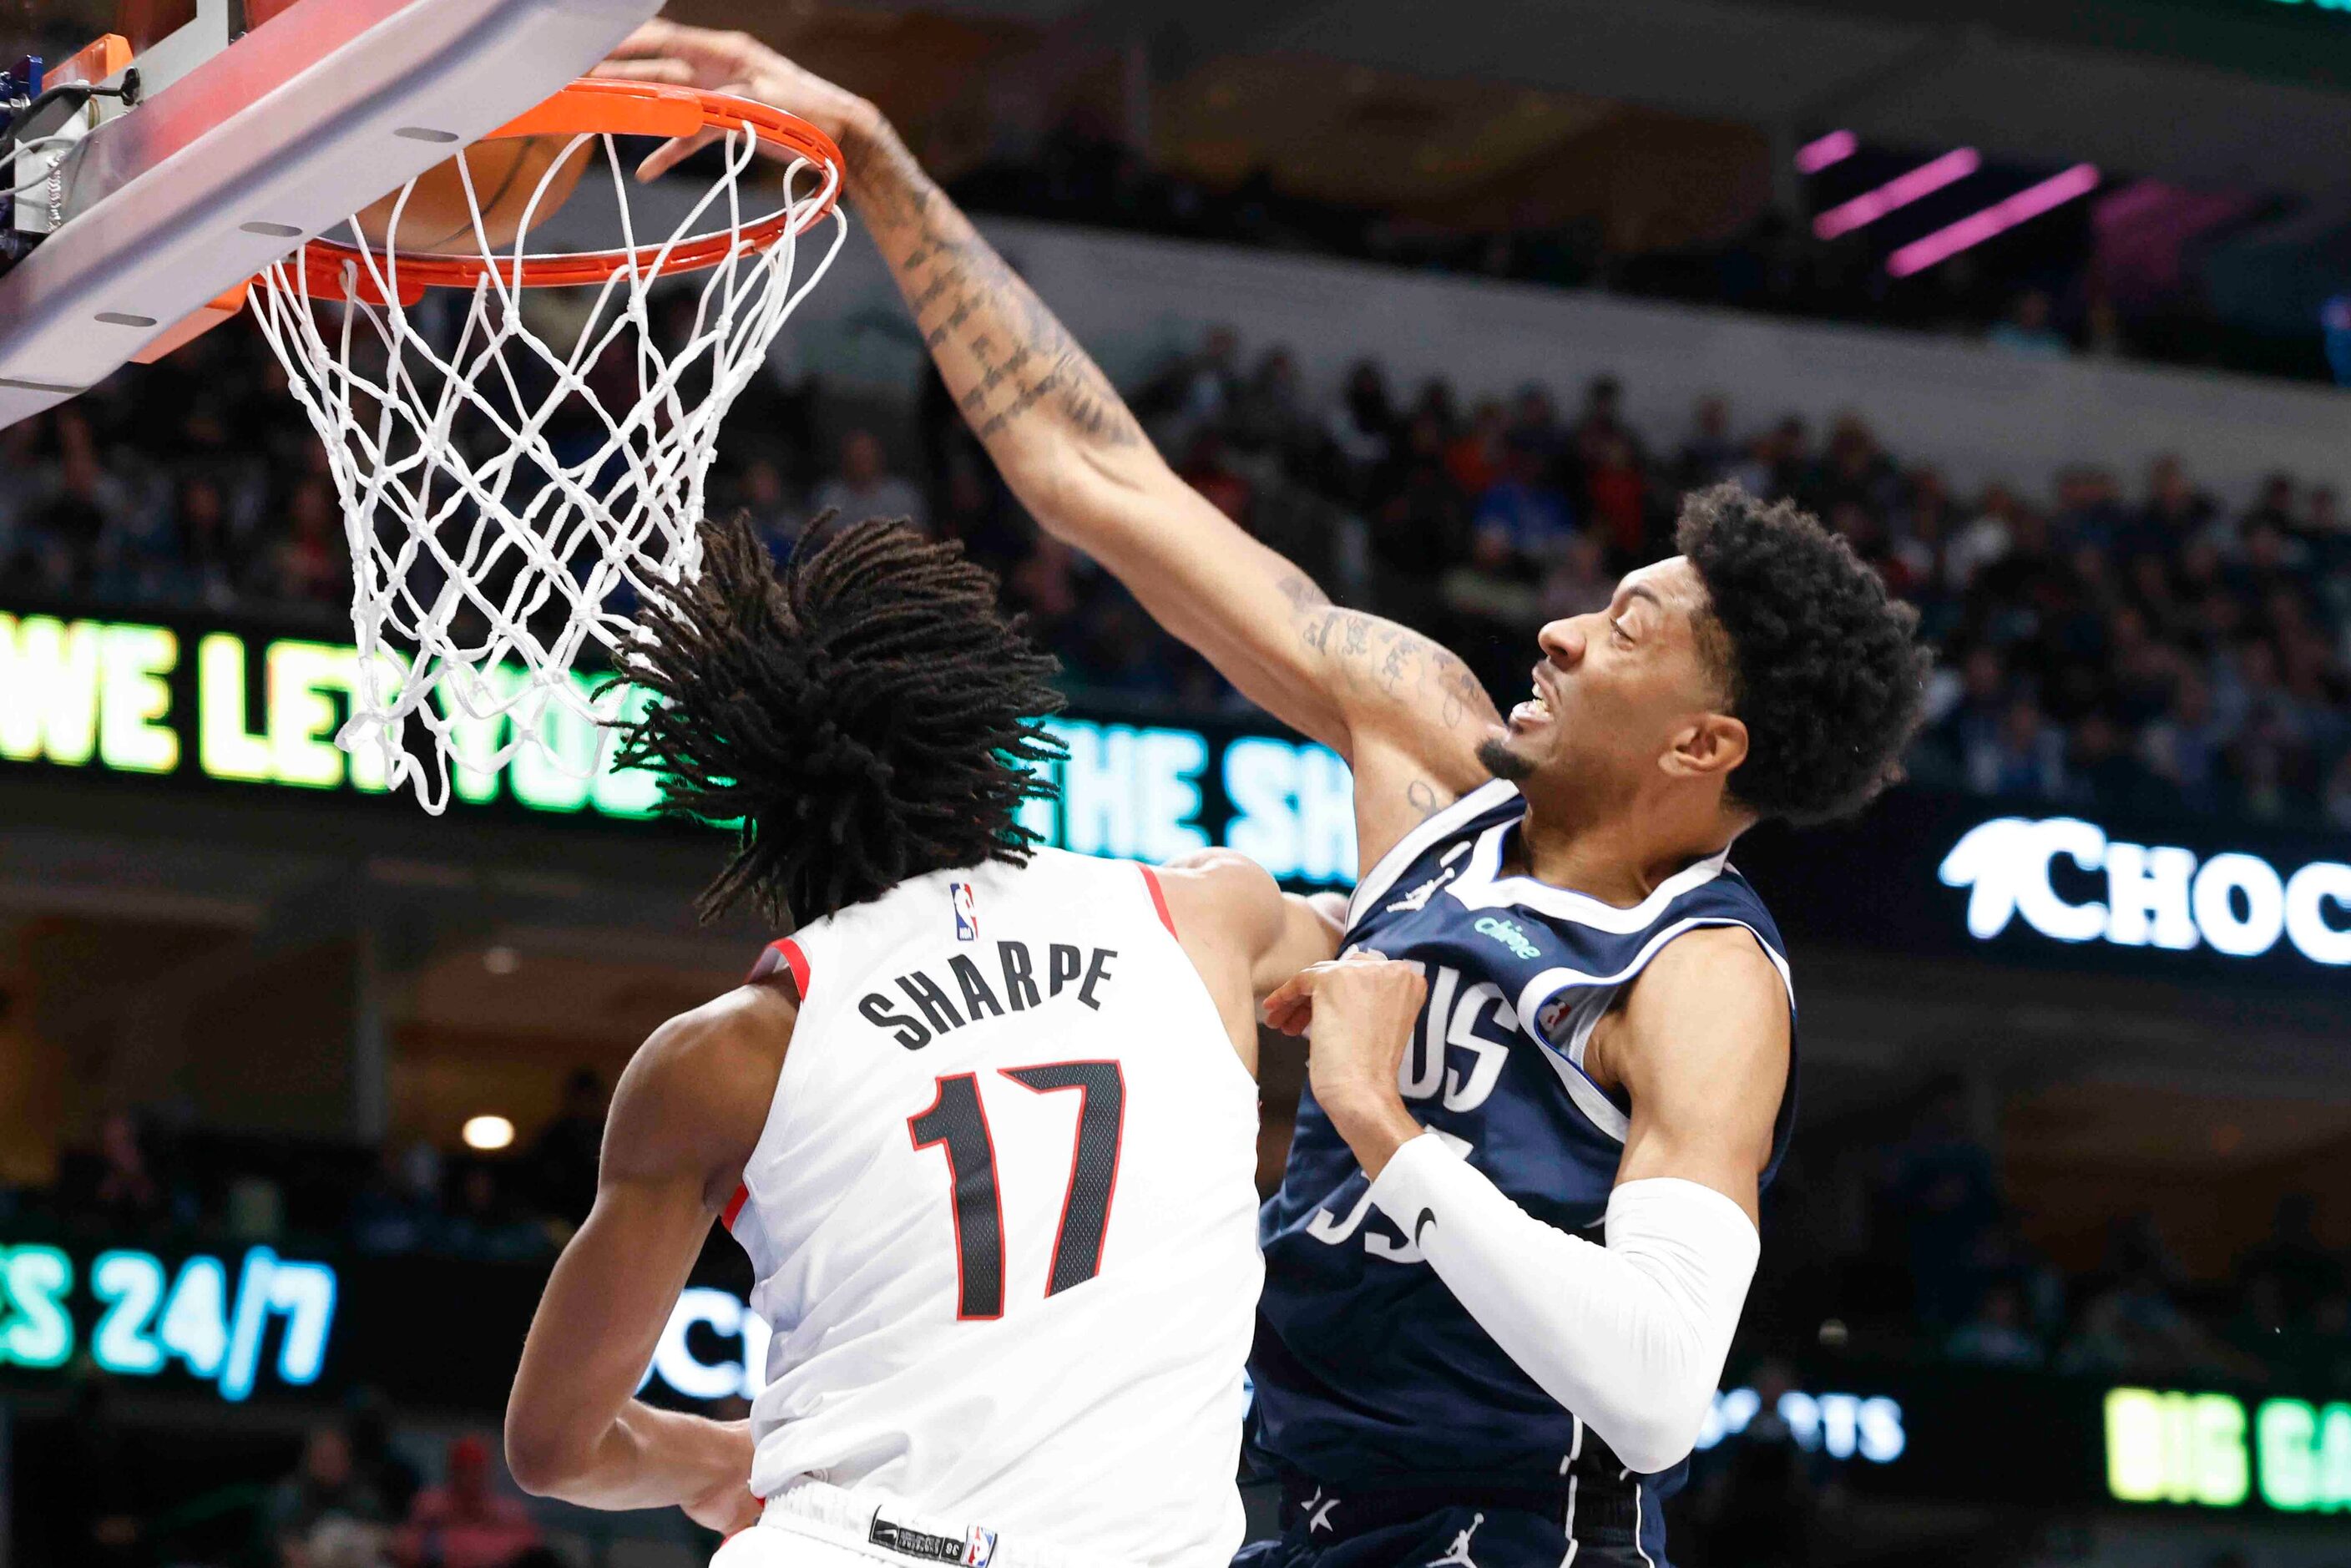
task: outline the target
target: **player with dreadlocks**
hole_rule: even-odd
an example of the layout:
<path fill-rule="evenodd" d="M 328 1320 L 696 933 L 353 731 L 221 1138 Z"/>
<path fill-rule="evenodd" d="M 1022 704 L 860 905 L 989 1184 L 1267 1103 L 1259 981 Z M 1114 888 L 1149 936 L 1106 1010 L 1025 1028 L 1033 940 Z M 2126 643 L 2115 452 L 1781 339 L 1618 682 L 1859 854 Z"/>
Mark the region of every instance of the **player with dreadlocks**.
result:
<path fill-rule="evenodd" d="M 735 1538 L 720 1555 L 730 1568 L 898 1561 L 1045 1565 L 1222 1562 L 1243 1532 L 1235 1480 L 1245 1361 L 1259 1275 L 1256 1239 L 1256 999 L 1335 949 L 1336 921 L 1240 856 L 1212 852 L 1159 870 L 1040 848 L 1018 816 L 1055 748 L 1040 720 L 1059 707 L 1050 661 L 999 612 L 990 574 L 901 524 L 856 523 L 775 573 L 755 533 L 742 521 L 709 528 L 702 576 L 653 596 L 623 671 L 655 699 L 624 736 L 624 758 L 664 772 L 668 810 L 741 825 L 734 855 L 701 901 L 705 919 L 748 897 L 784 930 L 743 986 L 655 1030 L 617 1087 L 592 1210 L 557 1263 L 527 1343 L 507 1414 L 507 1458 L 530 1491 L 610 1509 L 674 1505 Z M 758 1281 L 744 1326 L 755 1400 L 748 1422 L 723 1423 L 656 1409 L 632 1399 L 715 1217 L 746 1249 Z"/>

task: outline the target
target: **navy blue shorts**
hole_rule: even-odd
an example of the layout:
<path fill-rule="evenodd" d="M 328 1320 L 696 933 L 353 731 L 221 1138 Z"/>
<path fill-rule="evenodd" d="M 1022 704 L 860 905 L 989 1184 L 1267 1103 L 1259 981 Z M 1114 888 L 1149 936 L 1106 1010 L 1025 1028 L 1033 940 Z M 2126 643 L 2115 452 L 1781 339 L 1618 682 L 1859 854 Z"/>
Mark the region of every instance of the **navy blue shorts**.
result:
<path fill-rule="evenodd" d="M 1234 1568 L 1559 1568 L 1571 1560 L 1576 1568 L 1669 1568 L 1664 1557 L 1662 1522 L 1646 1499 L 1609 1498 L 1606 1506 L 1583 1506 L 1593 1499 L 1539 1508 L 1466 1502 L 1436 1507 L 1400 1520 L 1392 1507 L 1374 1510 L 1378 1517 L 1361 1528 L 1350 1528 L 1348 1500 L 1313 1493 L 1286 1501 L 1282 1536 L 1246 1546 L 1234 1559 Z"/>

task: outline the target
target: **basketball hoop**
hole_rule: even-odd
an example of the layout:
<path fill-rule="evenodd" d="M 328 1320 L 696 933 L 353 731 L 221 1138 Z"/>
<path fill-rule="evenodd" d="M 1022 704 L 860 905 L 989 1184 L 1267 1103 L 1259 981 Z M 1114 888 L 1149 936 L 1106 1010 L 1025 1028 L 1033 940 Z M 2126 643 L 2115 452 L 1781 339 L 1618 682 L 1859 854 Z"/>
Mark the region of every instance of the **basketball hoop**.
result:
<path fill-rule="evenodd" d="M 530 185 L 481 193 L 466 154 L 350 220 L 348 240 L 319 237 L 266 270 L 251 294 L 256 317 L 326 448 L 351 553 L 359 669 L 339 744 L 435 815 L 447 807 L 453 759 L 480 785 L 527 746 L 561 771 L 580 778 L 579 748 L 550 745 L 549 726 L 588 724 L 599 739 L 589 778 L 607 764 L 628 692 L 574 670 L 590 649 L 618 650 L 644 591 L 698 573 L 705 486 L 724 415 L 756 375 L 788 317 L 831 266 L 845 236 L 840 152 L 813 126 L 760 104 L 686 88 L 586 78 L 484 140 L 560 147 Z M 640 236 L 617 138 L 690 136 L 716 132 L 719 174 L 659 240 Z M 622 245 L 601 251 L 536 252 L 531 238 L 600 152 L 612 183 Z M 453 198 L 461 244 L 403 251 L 402 237 L 425 181 L 439 179 Z M 829 216 L 834 232 L 797 281 L 801 238 Z M 764 157 L 782 164 L 780 188 L 755 190 Z M 408 746 L 413 720 L 431 737 L 430 768 Z"/>

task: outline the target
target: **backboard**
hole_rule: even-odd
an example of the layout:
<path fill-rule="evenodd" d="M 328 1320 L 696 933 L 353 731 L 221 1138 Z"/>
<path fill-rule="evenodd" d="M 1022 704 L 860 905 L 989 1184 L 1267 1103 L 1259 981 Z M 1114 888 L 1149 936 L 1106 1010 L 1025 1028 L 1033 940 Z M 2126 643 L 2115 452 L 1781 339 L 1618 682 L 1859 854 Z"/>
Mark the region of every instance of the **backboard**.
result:
<path fill-rule="evenodd" d="M 120 34 L 95 42 L 43 85 L 76 80 L 120 89 L 135 75 L 135 99 L 61 99 L 19 133 L 51 136 L 37 169 L 0 159 L 0 191 L 43 176 L 0 206 L 0 225 L 30 249 L 0 275 L 0 426 L 72 397 L 174 335 L 276 259 L 564 88 L 660 6 L 660 0 L 124 0 Z"/>

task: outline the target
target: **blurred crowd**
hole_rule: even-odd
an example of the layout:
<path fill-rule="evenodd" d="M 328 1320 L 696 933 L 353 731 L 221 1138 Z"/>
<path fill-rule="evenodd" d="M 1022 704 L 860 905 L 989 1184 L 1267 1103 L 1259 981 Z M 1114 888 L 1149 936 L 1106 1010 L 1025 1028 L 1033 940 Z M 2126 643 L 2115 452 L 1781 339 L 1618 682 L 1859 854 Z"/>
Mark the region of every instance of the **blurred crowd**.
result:
<path fill-rule="evenodd" d="M 1784 1317 L 1805 1307 L 1858 1338 L 1898 1320 L 1913 1351 L 1959 1364 L 2093 1376 L 2167 1377 L 2332 1390 L 2351 1384 L 2351 1257 L 2321 1239 L 2313 1197 L 2292 1187 L 2280 1192 L 2267 1234 L 2248 1238 L 2221 1278 L 2194 1279 L 2146 1211 L 2116 1214 L 2095 1257 L 2063 1270 L 2026 1237 L 2027 1218 L 2008 1193 L 1991 1148 L 1975 1131 L 1965 1085 L 1943 1079 L 1924 1091 L 1903 1136 L 1865 1154 L 1855 1176 L 1863 1226 L 1829 1257 L 1804 1258 L 1805 1242 L 1769 1268 L 1796 1274 L 1826 1264 L 1826 1275 L 1788 1281 L 1788 1300 L 1771 1308 Z"/>
<path fill-rule="evenodd" d="M 1681 494 L 1727 479 L 1813 509 L 1917 605 L 1941 657 L 1910 777 L 1926 787 L 2087 807 L 2351 825 L 2351 531 L 2334 490 L 2279 474 L 2241 505 L 2223 504 L 2175 456 L 2129 476 L 2087 460 L 2044 490 L 2000 482 L 1966 493 L 1930 465 L 1886 449 L 1857 414 L 1821 429 L 1717 397 L 1702 400 L 1681 429 L 1637 429 L 1613 378 L 1561 395 L 1532 384 L 1506 398 L 1464 399 L 1441 379 L 1405 390 L 1366 360 L 1328 398 L 1316 394 L 1279 344 L 1248 353 L 1229 330 L 1209 329 L 1199 346 L 1129 392 L 1164 452 L 1208 499 L 1340 592 L 1450 643 L 1500 693 L 1519 689 L 1541 622 L 1603 604 L 1618 572 L 1667 551 Z M 350 594 L 341 524 L 324 458 L 254 333 L 237 326 L 47 415 L 0 432 L 0 600 L 26 603 L 256 612 L 334 622 Z M 1201 662 L 1157 632 L 1133 601 L 1084 558 L 1039 533 L 1006 494 L 934 377 L 912 414 L 850 406 L 813 380 L 790 389 L 763 379 L 737 408 L 711 487 L 714 504 L 746 508 L 784 553 L 815 515 L 908 517 L 991 564 L 1078 688 L 1110 701 L 1217 710 L 1238 700 Z"/>
<path fill-rule="evenodd" d="M 578 1551 L 559 1551 L 495 1458 L 492 1434 L 466 1428 L 443 1438 L 400 1424 L 381 1397 L 362 1389 L 294 1438 L 270 1424 L 222 1437 L 202 1462 L 188 1462 L 183 1441 L 123 1410 L 113 1389 L 95 1377 L 78 1385 L 71 1409 L 53 1423 L 35 1426 L 45 1445 L 28 1469 L 44 1481 L 43 1507 L 26 1511 L 26 1533 L 17 1543 L 34 1568 L 562 1568 L 581 1559 Z"/>
<path fill-rule="evenodd" d="M 1978 252 L 1901 280 L 1887 273 L 1881 235 L 1860 228 L 1834 240 L 1818 238 L 1807 215 L 1768 205 L 1720 238 L 1663 247 L 1645 238 L 1645 225 L 1612 225 L 1600 211 L 1554 225 L 1427 223 L 1383 208 L 1310 198 L 1286 189 L 1261 166 L 1229 184 L 1208 183 L 1154 162 L 1082 113 L 1056 126 L 1034 156 L 988 164 L 956 181 L 951 190 L 969 208 L 1260 248 L 1332 255 L 1420 269 L 2006 341 L 2027 351 L 2221 366 L 2259 374 L 2351 382 L 2351 361 L 2332 317 L 2289 336 L 2228 319 L 2198 287 L 2174 287 L 2118 300 L 2099 243 L 2080 208 L 2044 218 L 2022 247 L 1995 261 Z"/>
<path fill-rule="evenodd" d="M 586 1215 L 593 1199 L 607 1097 L 602 1079 L 582 1068 L 569 1076 L 559 1112 L 520 1146 L 494 1154 L 465 1150 L 453 1155 L 426 1141 L 387 1141 L 379 1151 L 207 1133 L 170 1113 L 111 1113 L 100 1120 L 88 1144 L 65 1152 L 53 1186 L 0 1191 L 0 1218 L 17 1234 L 61 1231 L 129 1243 L 200 1239 L 320 1246 L 371 1257 L 431 1256 L 491 1263 L 540 1263 L 551 1258 Z"/>

